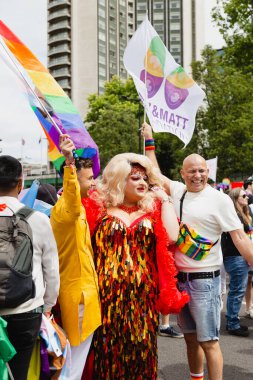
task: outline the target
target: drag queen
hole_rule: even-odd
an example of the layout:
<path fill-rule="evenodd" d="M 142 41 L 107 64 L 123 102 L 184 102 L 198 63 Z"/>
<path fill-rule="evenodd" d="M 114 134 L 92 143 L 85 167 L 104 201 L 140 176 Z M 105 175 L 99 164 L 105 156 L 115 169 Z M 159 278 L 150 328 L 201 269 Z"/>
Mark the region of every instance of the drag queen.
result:
<path fill-rule="evenodd" d="M 176 271 L 172 252 L 168 247 L 178 239 L 178 223 L 173 205 L 170 199 L 162 189 L 162 184 L 158 173 L 147 157 L 131 153 L 117 155 L 109 162 L 97 184 L 97 190 L 84 203 L 91 232 L 95 263 L 98 276 L 102 315 L 102 325 L 95 333 L 93 344 L 93 380 L 129 380 L 157 380 L 157 344 L 158 312 L 165 314 L 179 312 L 188 299 L 186 293 L 179 293 L 176 286 Z"/>

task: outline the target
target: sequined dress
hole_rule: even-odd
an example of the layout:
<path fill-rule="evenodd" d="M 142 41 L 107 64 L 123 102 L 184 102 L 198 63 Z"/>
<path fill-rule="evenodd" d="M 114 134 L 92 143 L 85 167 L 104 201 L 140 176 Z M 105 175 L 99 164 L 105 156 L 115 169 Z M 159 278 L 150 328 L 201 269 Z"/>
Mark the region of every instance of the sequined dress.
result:
<path fill-rule="evenodd" d="M 128 228 L 123 221 L 114 216 L 105 215 L 98 225 L 93 236 L 93 243 L 95 259 L 98 276 L 102 310 L 102 325 L 97 331 L 94 337 L 94 367 L 93 380 L 105 380 L 153 380 L 157 379 L 157 338 L 158 316 L 156 309 L 156 304 L 158 289 L 158 281 L 155 250 L 156 242 L 152 217 L 149 213 L 138 219 Z"/>

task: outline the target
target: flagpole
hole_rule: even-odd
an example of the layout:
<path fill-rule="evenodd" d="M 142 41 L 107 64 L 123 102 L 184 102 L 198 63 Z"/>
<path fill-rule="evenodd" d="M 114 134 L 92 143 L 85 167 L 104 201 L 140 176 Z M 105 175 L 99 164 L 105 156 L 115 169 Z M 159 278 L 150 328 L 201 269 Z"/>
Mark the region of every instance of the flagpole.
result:
<path fill-rule="evenodd" d="M 40 162 L 41 170 L 41 178 L 42 176 L 42 172 L 43 168 L 42 161 L 43 157 L 42 146 L 42 136 L 40 136 L 40 143 L 41 147 L 40 145 L 41 150 L 40 148 L 41 158 Z"/>
<path fill-rule="evenodd" d="M 145 91 L 145 96 L 144 103 L 145 101 L 144 112 L 144 124 L 146 121 L 146 113 L 147 95 L 147 88 L 146 84 L 147 76 L 147 57 L 148 53 L 147 48 L 147 27 L 145 30 L 145 49 L 146 53 L 145 58 Z M 145 155 L 145 139 L 143 135 L 143 155 Z M 146 20 L 148 17 L 148 10 L 146 7 Z"/>
<path fill-rule="evenodd" d="M 2 38 L 0 38 L 0 42 L 6 53 L 9 58 L 14 65 L 21 76 L 33 94 L 34 96 L 41 106 L 43 110 L 54 127 L 58 132 L 61 136 L 63 134 L 61 130 L 56 123 L 44 105 L 31 86 L 19 68 L 15 61 L 14 59 L 13 61 L 12 55 L 7 46 L 3 43 Z M 75 159 L 78 159 L 78 156 L 75 150 L 75 148 L 72 152 Z"/>

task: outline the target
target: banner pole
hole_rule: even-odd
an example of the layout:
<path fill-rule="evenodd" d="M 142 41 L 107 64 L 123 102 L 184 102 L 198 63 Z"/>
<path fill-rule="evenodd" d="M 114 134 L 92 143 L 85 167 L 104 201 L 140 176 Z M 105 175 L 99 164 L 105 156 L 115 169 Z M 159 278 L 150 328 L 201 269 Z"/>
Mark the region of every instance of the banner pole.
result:
<path fill-rule="evenodd" d="M 147 76 L 147 59 L 148 55 L 147 46 L 147 27 L 146 25 L 145 32 L 145 49 L 146 53 L 145 58 L 145 96 L 144 103 L 144 124 L 146 121 L 146 113 L 147 95 L 147 88 L 146 84 Z M 145 155 L 145 139 L 143 136 L 143 155 Z M 148 18 L 148 10 L 146 7 L 146 21 Z"/>

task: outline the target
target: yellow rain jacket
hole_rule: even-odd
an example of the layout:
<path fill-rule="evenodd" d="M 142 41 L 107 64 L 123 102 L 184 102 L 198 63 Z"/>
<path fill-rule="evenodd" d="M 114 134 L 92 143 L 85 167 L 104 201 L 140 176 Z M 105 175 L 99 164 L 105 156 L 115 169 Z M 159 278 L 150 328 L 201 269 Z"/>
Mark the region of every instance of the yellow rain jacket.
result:
<path fill-rule="evenodd" d="M 76 174 L 76 170 L 66 166 L 64 170 L 63 189 L 63 193 L 52 210 L 50 219 L 54 234 L 57 243 L 59 258 L 60 282 L 59 301 L 61 312 L 63 327 L 66 332 L 71 345 L 76 347 L 101 325 L 101 312 L 100 308 L 98 284 L 93 258 L 93 252 L 91 244 L 90 233 L 86 217 L 86 213 L 81 201 L 80 189 Z M 84 315 L 81 336 L 79 332 L 78 304 L 84 304 Z"/>

